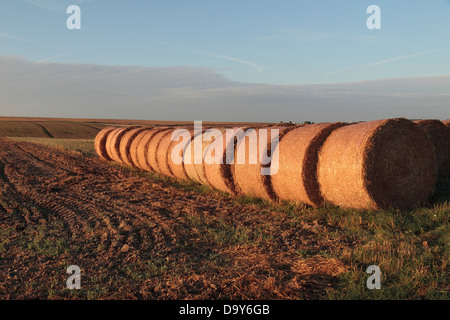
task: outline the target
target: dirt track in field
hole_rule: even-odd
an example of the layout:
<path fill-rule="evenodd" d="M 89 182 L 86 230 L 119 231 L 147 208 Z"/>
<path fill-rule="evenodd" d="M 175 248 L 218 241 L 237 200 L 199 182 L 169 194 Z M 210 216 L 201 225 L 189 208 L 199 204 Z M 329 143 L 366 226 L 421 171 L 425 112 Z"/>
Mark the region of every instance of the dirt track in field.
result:
<path fill-rule="evenodd" d="M 0 299 L 65 299 L 69 298 L 108 299 L 278 299 L 321 298 L 327 289 L 335 285 L 337 275 L 345 271 L 347 267 L 339 260 L 324 257 L 319 253 L 347 245 L 323 237 L 332 227 L 316 223 L 308 223 L 297 220 L 282 212 L 271 212 L 255 205 L 240 204 L 219 194 L 205 194 L 173 186 L 159 180 L 141 176 L 133 172 L 97 159 L 87 158 L 77 154 L 27 143 L 0 138 L 0 243 Z M 74 291 L 66 290 L 67 268 L 71 264 L 80 266 L 82 273 L 82 289 Z"/>

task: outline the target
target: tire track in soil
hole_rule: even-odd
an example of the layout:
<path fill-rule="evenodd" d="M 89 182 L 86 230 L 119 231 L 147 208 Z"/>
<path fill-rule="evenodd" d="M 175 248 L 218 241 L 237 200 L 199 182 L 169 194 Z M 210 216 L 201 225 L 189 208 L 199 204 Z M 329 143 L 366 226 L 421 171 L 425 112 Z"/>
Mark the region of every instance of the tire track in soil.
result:
<path fill-rule="evenodd" d="M 155 211 L 163 209 L 153 206 L 146 207 L 141 204 L 133 204 L 126 200 L 131 196 L 126 194 L 117 200 L 117 192 L 108 195 L 96 193 L 84 186 L 85 183 L 91 185 L 98 177 L 92 174 L 88 174 L 75 185 L 69 185 L 63 191 L 57 189 L 62 187 L 60 182 L 72 177 L 77 177 L 77 173 L 99 172 L 99 170 L 86 169 L 84 164 L 85 158 L 81 161 L 75 156 L 70 156 L 61 161 L 61 154 L 53 154 L 43 153 L 40 148 L 32 144 L 13 144 L 10 149 L 21 152 L 21 156 L 8 159 L 6 174 L 16 189 L 37 206 L 56 215 L 62 216 L 67 223 L 71 235 L 83 236 L 88 228 L 97 229 L 102 227 L 107 229 L 107 238 L 103 239 L 104 243 L 112 245 L 109 249 L 112 253 L 119 247 L 127 242 L 126 236 L 131 234 L 121 230 L 123 224 L 134 229 L 137 221 L 144 225 L 153 225 L 153 230 L 146 230 L 145 236 L 136 232 L 132 234 L 136 239 L 132 243 L 142 245 L 144 236 L 151 244 L 162 240 L 169 243 L 174 241 L 172 222 L 169 218 L 164 219 L 161 215 L 155 215 Z M 109 185 L 111 180 L 123 178 L 116 174 L 111 175 L 107 172 L 103 172 L 101 180 L 104 185 Z M 44 182 L 32 177 L 43 177 L 48 177 Z M 26 177 L 28 172 L 34 172 L 30 179 Z M 160 235 L 164 239 L 156 239 L 154 235 Z M 80 219 L 81 216 L 88 220 Z"/>
<path fill-rule="evenodd" d="M 82 256 L 86 264 L 90 264 L 91 272 L 97 271 L 99 265 L 120 265 L 129 259 L 139 259 L 140 263 L 155 256 L 161 258 L 171 257 L 172 261 L 183 264 L 183 261 L 192 261 L 193 270 L 201 273 L 204 280 L 205 297 L 216 297 L 208 283 L 215 280 L 216 286 L 223 286 L 227 296 L 240 297 L 232 290 L 235 285 L 245 290 L 254 282 L 266 279 L 262 275 L 268 272 L 278 279 L 275 290 L 271 293 L 266 293 L 268 297 L 295 296 L 295 290 L 286 287 L 297 274 L 288 267 L 293 255 L 291 245 L 301 235 L 304 239 L 304 245 L 318 246 L 314 233 L 305 229 L 295 230 L 284 224 L 280 232 L 286 230 L 286 236 L 274 238 L 267 246 L 253 249 L 251 257 L 244 244 L 242 253 L 232 246 L 218 246 L 205 240 L 198 231 L 192 232 L 193 225 L 190 216 L 197 218 L 218 216 L 229 223 L 247 227 L 251 230 L 267 223 L 286 218 L 281 214 L 269 212 L 262 213 L 258 208 L 242 205 L 180 189 L 166 186 L 162 183 L 136 176 L 118 167 L 112 166 L 97 159 L 87 158 L 77 154 L 24 142 L 18 142 L 0 138 L 0 187 L 12 189 L 11 197 L 23 202 L 32 204 L 49 219 L 52 216 L 61 217 L 69 234 L 76 236 L 70 240 L 91 245 Z M 213 265 L 198 256 L 216 252 L 234 260 L 234 271 Z M 186 296 L 188 287 L 184 286 L 172 291 L 154 293 L 154 297 L 177 297 Z M 142 287 L 146 294 L 151 294 L 153 285 L 157 285 L 158 280 L 154 279 Z M 252 281 L 239 278 L 239 272 L 253 271 Z M 124 243 L 137 250 L 124 254 L 120 252 Z M 188 275 L 180 275 L 185 283 L 198 284 Z M 124 289 L 131 294 L 140 293 L 139 287 Z M 98 236 L 101 247 L 95 248 L 99 243 L 90 241 L 93 236 Z M 211 271 L 205 272 L 205 263 L 212 267 Z M 283 261 L 286 265 L 282 265 L 271 261 Z M 223 281 L 215 277 L 220 273 Z"/>

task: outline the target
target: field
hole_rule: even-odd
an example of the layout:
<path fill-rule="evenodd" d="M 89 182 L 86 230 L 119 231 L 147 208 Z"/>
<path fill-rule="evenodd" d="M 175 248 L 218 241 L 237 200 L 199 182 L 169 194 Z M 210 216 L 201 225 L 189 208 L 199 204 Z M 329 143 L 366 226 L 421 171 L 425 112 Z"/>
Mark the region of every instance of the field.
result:
<path fill-rule="evenodd" d="M 0 288 L 0 299 L 362 299 L 449 299 L 448 265 L 450 248 L 449 216 L 450 210 L 450 177 L 441 177 L 430 201 L 426 206 L 412 210 L 356 210 L 327 206 L 317 209 L 286 202 L 275 204 L 247 197 L 234 197 L 194 183 L 184 182 L 99 160 L 93 149 L 93 138 L 100 129 L 110 124 L 158 124 L 128 121 L 101 120 L 31 119 L 0 119 L 0 137 L 0 151 Z M 68 265 L 78 265 L 81 269 L 82 290 L 66 289 Z M 379 265 L 381 272 L 381 290 L 369 290 L 365 284 L 369 276 L 365 271 L 369 265 Z M 182 125 L 186 123 L 164 123 L 164 125 Z"/>

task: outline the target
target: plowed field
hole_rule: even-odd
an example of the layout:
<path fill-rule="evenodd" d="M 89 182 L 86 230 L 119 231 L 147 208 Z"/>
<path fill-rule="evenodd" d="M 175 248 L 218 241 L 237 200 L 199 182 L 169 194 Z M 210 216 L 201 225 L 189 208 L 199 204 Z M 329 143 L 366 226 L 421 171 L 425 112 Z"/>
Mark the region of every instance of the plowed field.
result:
<path fill-rule="evenodd" d="M 106 162 L 57 149 L 0 138 L 0 276 L 0 299 L 60 298 L 175 299 L 291 299 L 320 297 L 336 285 L 336 277 L 347 270 L 348 266 L 340 260 L 323 254 L 335 250 L 344 251 L 354 245 L 339 237 L 328 237 L 336 227 L 323 222 L 295 219 L 288 213 L 273 211 L 250 204 L 242 204 L 216 193 L 205 194 L 177 187 Z M 81 290 L 70 290 L 66 288 L 68 265 L 78 265 L 81 269 Z"/>

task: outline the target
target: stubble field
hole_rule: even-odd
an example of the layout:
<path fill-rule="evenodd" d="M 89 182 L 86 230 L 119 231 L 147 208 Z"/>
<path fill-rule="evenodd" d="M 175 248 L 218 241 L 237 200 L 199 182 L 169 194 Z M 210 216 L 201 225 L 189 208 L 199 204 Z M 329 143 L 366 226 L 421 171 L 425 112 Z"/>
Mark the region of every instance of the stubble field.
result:
<path fill-rule="evenodd" d="M 343 209 L 329 205 L 318 209 L 286 202 L 276 204 L 246 197 L 234 197 L 194 183 L 183 182 L 100 160 L 94 153 L 93 139 L 98 131 L 108 125 L 153 125 L 157 123 L 99 121 L 56 119 L 18 119 L 0 119 L 0 183 L 0 299 L 325 299 L 448 299 L 450 289 L 448 275 L 450 178 L 441 176 L 432 197 L 426 206 L 412 210 L 361 210 Z M 382 290 L 368 290 L 366 268 L 371 265 L 378 265 L 382 272 Z M 82 290 L 69 290 L 66 286 L 68 265 L 78 265 L 81 269 Z M 185 123 L 160 123 L 166 125 L 176 125 Z"/>

